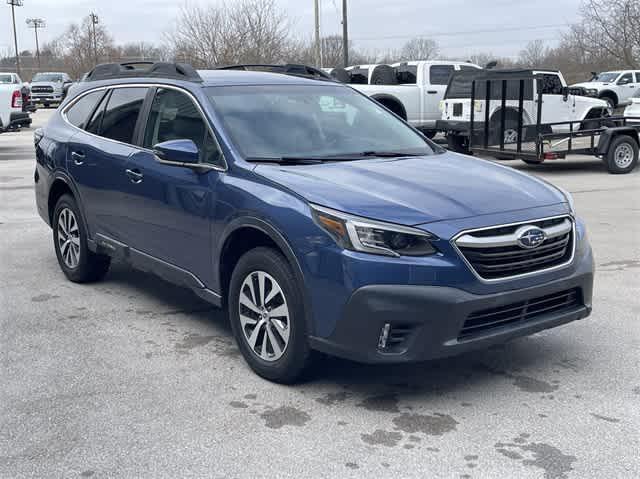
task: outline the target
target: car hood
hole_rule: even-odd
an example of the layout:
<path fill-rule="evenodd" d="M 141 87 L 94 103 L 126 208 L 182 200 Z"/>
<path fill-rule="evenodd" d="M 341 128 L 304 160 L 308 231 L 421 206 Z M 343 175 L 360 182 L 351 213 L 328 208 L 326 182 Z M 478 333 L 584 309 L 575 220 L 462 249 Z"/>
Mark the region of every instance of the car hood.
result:
<path fill-rule="evenodd" d="M 49 86 L 54 88 L 55 89 L 61 89 L 63 85 L 62 83 L 56 82 L 32 82 L 30 85 L 31 89 L 35 86 Z"/>
<path fill-rule="evenodd" d="M 299 194 L 309 202 L 361 216 L 406 225 L 415 225 L 448 219 L 455 219 L 546 206 L 566 202 L 566 198 L 559 190 L 547 183 L 513 169 L 498 165 L 491 162 L 449 152 L 443 154 L 397 159 L 370 159 L 357 161 L 328 163 L 315 165 L 259 165 L 254 168 L 255 172 Z"/>
<path fill-rule="evenodd" d="M 584 82 L 580 83 L 577 83 L 570 86 L 573 87 L 583 87 L 589 89 L 599 89 L 609 85 L 612 83 L 606 82 Z"/>

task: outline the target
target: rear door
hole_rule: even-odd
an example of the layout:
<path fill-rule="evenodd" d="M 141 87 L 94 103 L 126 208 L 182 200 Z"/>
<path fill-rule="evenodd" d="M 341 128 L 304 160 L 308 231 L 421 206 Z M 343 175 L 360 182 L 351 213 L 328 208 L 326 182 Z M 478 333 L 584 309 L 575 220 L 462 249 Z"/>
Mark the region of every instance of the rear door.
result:
<path fill-rule="evenodd" d="M 213 278 L 210 221 L 216 198 L 216 186 L 224 169 L 224 161 L 216 140 L 196 99 L 184 90 L 160 86 L 155 93 L 140 142 L 143 148 L 136 151 L 127 162 L 126 169 L 136 175 L 126 183 L 126 201 L 128 205 L 124 221 L 125 235 L 130 246 L 141 252 L 192 273 L 205 284 L 210 284 Z M 198 147 L 203 168 L 199 170 L 159 162 L 153 152 L 153 145 L 175 139 L 191 139 Z"/>
<path fill-rule="evenodd" d="M 74 126 L 81 128 L 70 141 L 67 161 L 68 169 L 78 188 L 92 236 L 96 233 L 124 242 L 122 222 L 126 207 L 123 196 L 127 183 L 125 171 L 128 158 L 137 149 L 132 144 L 138 125 L 141 110 L 148 88 L 142 87 L 117 87 L 109 91 L 101 98 L 98 106 L 87 120 Z M 74 113 L 69 110 L 67 116 L 68 121 Z"/>
<path fill-rule="evenodd" d="M 627 72 L 620 76 L 616 82 L 618 89 L 619 103 L 624 104 L 629 103 L 631 98 L 636 90 L 636 85 L 634 74 L 631 72 Z"/>

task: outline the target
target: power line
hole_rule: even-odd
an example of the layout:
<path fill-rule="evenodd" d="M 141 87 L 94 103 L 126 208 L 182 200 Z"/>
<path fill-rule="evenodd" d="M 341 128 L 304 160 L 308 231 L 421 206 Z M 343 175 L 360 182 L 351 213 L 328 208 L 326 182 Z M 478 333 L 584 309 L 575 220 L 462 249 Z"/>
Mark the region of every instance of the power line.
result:
<path fill-rule="evenodd" d="M 438 32 L 415 34 L 393 35 L 387 36 L 365 37 L 355 37 L 354 40 L 363 41 L 370 41 L 392 39 L 400 39 L 420 37 L 436 37 L 474 34 L 495 33 L 514 31 L 523 31 L 540 30 L 552 28 L 566 27 L 566 24 L 550 24 L 544 25 L 515 27 L 499 28 L 458 31 Z"/>

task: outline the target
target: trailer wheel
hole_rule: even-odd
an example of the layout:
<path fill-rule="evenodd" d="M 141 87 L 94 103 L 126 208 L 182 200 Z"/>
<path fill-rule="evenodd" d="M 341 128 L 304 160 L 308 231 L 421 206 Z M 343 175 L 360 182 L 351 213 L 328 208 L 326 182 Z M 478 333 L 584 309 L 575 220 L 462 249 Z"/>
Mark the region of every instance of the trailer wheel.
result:
<path fill-rule="evenodd" d="M 637 164 L 638 160 L 638 153 L 639 149 L 638 144 L 633 137 L 626 135 L 618 135 L 611 142 L 606 157 L 606 163 L 609 173 L 614 174 L 625 174 L 631 172 Z"/>

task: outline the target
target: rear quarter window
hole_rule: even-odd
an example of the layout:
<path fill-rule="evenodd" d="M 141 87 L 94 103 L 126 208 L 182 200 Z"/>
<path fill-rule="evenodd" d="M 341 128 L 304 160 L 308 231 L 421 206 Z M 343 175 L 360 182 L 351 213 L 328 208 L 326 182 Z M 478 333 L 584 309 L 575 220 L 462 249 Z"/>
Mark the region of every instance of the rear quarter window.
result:
<path fill-rule="evenodd" d="M 102 118 L 99 135 L 103 137 L 124 143 L 132 143 L 135 129 L 148 89 L 144 87 L 132 87 L 130 88 L 116 88 L 112 92 Z"/>
<path fill-rule="evenodd" d="M 90 116 L 94 110 L 99 100 L 101 99 L 105 92 L 103 91 L 96 91 L 87 94 L 74 103 L 69 109 L 67 109 L 65 114 L 68 121 L 73 125 L 79 128 L 83 129 L 86 125 Z"/>

